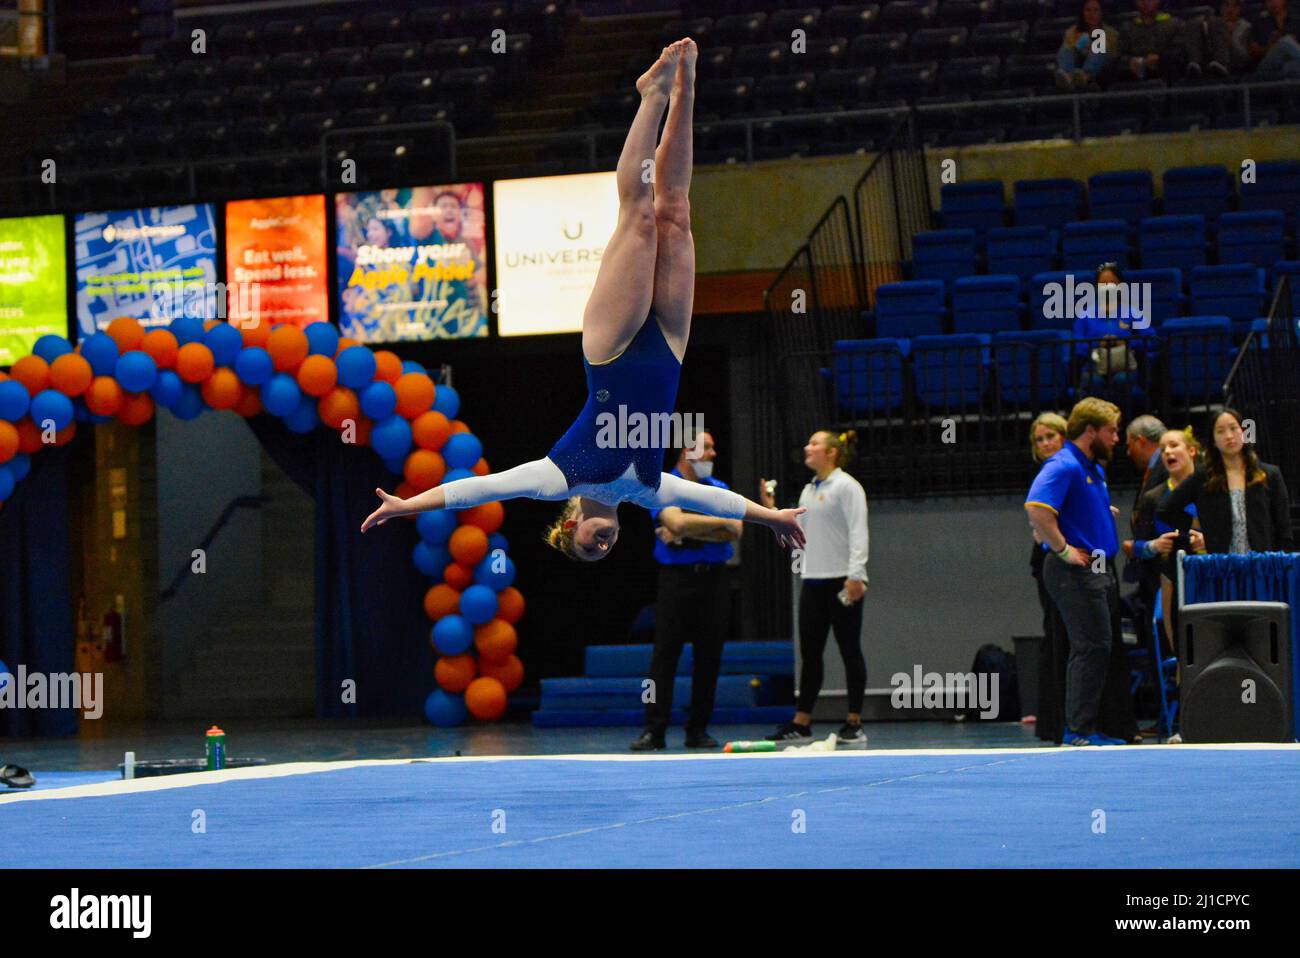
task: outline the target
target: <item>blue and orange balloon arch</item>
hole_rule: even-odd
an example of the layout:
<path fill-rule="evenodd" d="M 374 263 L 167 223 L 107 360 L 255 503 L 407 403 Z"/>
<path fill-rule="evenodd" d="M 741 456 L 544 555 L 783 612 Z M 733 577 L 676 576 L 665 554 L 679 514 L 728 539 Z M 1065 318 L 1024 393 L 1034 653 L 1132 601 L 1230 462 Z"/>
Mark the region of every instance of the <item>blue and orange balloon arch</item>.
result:
<path fill-rule="evenodd" d="M 62 336 L 45 335 L 0 378 L 0 509 L 30 470 L 30 457 L 50 445 L 64 445 L 75 436 L 78 422 L 144 425 L 161 405 L 183 420 L 192 420 L 207 410 L 231 410 L 247 418 L 264 412 L 281 418 L 292 432 L 306 433 L 323 426 L 338 431 L 345 440 L 372 447 L 390 471 L 403 477 L 396 494 L 406 498 L 450 480 L 489 473 L 481 442 L 457 416 L 461 399 L 450 386 L 437 386 L 422 367 L 387 350 L 375 350 L 344 337 L 330 323 L 233 325 L 229 322 L 183 317 L 147 332 L 135 318 L 120 317 L 74 346 Z M 501 528 L 505 507 L 495 502 L 467 509 L 423 513 L 415 519 L 420 538 L 412 556 L 417 569 L 433 581 L 422 602 L 432 625 L 430 639 L 437 656 L 434 688 L 425 703 L 425 716 L 436 726 L 457 726 L 470 714 L 485 720 L 499 718 L 524 677 L 515 628 L 524 611 L 523 595 L 513 586 L 515 572 Z"/>

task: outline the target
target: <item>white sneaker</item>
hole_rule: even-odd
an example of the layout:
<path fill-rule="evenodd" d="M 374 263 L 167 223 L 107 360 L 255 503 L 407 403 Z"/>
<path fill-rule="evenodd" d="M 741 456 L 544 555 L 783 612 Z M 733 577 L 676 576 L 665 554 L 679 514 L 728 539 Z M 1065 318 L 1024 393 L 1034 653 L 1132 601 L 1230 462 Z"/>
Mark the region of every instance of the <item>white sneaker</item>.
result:
<path fill-rule="evenodd" d="M 1183 739 L 1180 733 L 1176 732 L 1167 739 L 1167 744 L 1183 744 Z"/>

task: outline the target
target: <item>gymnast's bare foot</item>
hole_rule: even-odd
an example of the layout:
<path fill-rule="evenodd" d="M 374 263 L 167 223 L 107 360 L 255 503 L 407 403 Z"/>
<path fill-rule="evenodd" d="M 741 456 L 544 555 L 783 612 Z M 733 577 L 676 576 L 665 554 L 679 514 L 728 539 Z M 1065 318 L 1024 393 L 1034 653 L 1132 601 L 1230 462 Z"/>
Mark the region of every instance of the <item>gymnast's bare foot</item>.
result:
<path fill-rule="evenodd" d="M 680 41 L 662 49 L 661 57 L 636 81 L 636 88 L 643 98 L 656 93 L 668 96 L 675 78 L 677 63 L 681 54 Z"/>
<path fill-rule="evenodd" d="M 674 46 L 680 45 L 681 49 L 673 92 L 693 91 L 696 77 L 696 63 L 698 56 L 698 46 L 692 39 L 686 38 L 678 42 Z"/>

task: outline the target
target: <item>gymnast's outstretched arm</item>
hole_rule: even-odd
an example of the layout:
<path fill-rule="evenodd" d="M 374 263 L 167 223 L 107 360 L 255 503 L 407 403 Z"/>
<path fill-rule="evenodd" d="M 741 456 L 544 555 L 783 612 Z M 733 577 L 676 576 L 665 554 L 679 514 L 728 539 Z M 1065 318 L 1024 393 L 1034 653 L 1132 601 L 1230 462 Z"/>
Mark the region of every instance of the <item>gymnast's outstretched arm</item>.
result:
<path fill-rule="evenodd" d="M 408 499 L 402 499 L 377 489 L 377 493 L 384 502 L 366 519 L 361 528 L 362 532 L 391 518 L 444 508 L 462 509 L 493 501 L 522 497 L 551 501 L 568 498 L 567 483 L 561 470 L 548 457 L 523 464 L 500 473 L 465 478 L 434 487 Z"/>
<path fill-rule="evenodd" d="M 743 497 L 733 491 L 702 483 L 689 481 L 668 473 L 662 473 L 659 489 L 654 498 L 653 508 L 675 507 L 728 519 L 740 519 L 772 528 L 781 546 L 790 545 L 801 548 L 805 545 L 804 533 L 796 518 L 806 510 L 802 508 L 780 510 L 768 508 Z"/>

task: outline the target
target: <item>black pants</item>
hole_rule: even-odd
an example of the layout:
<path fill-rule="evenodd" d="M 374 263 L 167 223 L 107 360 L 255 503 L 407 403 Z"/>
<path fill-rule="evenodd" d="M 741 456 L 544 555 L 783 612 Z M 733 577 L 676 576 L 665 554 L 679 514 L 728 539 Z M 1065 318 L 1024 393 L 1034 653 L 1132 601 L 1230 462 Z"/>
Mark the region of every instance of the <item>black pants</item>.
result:
<path fill-rule="evenodd" d="M 867 668 L 861 645 L 862 601 L 846 607 L 837 598 L 845 580 L 837 579 L 803 579 L 800 598 L 799 619 L 800 648 L 802 661 L 797 711 L 811 713 L 821 688 L 824 676 L 823 657 L 828 631 L 833 630 L 845 668 L 849 713 L 861 713 L 867 678 Z"/>
<path fill-rule="evenodd" d="M 706 728 L 713 710 L 724 642 L 729 628 L 729 602 L 727 568 L 724 564 L 661 566 L 658 581 L 655 638 L 650 674 L 654 694 L 646 709 L 646 727 L 661 732 L 671 723 L 675 673 L 684 644 L 689 640 L 693 646 L 693 668 L 691 702 L 686 729 L 702 731 Z"/>

